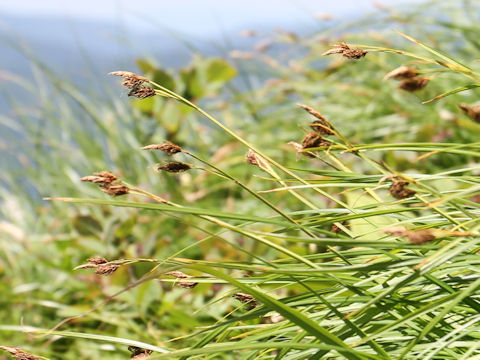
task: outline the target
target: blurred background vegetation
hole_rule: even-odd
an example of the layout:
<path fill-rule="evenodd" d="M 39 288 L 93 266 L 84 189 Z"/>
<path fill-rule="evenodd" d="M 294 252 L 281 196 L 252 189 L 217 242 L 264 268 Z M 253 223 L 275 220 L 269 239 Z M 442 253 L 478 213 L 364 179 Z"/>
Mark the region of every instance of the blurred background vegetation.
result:
<path fill-rule="evenodd" d="M 395 81 L 382 81 L 385 74 L 403 64 L 422 67 L 422 63 L 393 53 L 374 53 L 365 60 L 352 62 L 338 57 L 320 57 L 332 44 L 341 41 L 414 51 L 419 48 L 393 31 L 398 30 L 479 68 L 478 5 L 475 1 L 432 1 L 392 7 L 387 3 L 364 17 L 329 18 L 328 14 L 318 14 L 311 26 L 289 24 L 288 30 L 263 28 L 244 31 L 233 39 L 237 47 L 225 40 L 220 46 L 202 45 L 177 35 L 166 36 L 169 44 L 182 43 L 182 54 L 165 51 L 160 55 L 136 49 L 136 41 L 102 40 L 98 49 L 116 58 L 108 44 L 114 43 L 131 56 L 98 64 L 85 52 L 82 66 L 67 70 L 33 46 L 15 40 L 15 36 L 3 35 L 2 51 L 25 59 L 13 62 L 16 67 L 0 71 L 2 97 L 0 123 L 0 345 L 18 346 L 53 359 L 116 359 L 129 357 L 126 347 L 83 339 L 60 337 L 39 338 L 19 331 L 21 325 L 49 329 L 66 317 L 81 314 L 154 268 L 147 262 L 120 268 L 112 277 L 100 277 L 83 270 L 72 270 L 94 254 L 110 259 L 137 258 L 164 259 L 178 253 L 182 258 L 249 262 L 249 255 L 234 250 L 216 238 L 190 247 L 216 228 L 211 224 L 199 223 L 198 218 L 126 208 L 66 204 L 41 200 L 45 197 L 109 198 L 93 186 L 78 181 L 81 176 L 108 169 L 126 181 L 178 203 L 201 208 L 267 217 L 272 213 L 234 184 L 199 169 L 176 175 L 156 172 L 152 165 L 168 160 L 163 154 L 140 151 L 140 146 L 169 140 L 224 169 L 257 191 L 271 188 L 269 182 L 256 181 L 267 176 L 254 167 L 245 167 L 245 149 L 186 106 L 163 98 L 131 99 L 106 72 L 117 70 L 135 71 L 198 104 L 279 162 L 292 168 L 329 169 L 322 162 L 298 155 L 288 142 L 300 142 L 311 120 L 309 115 L 295 105 L 302 102 L 322 111 L 352 144 L 427 142 L 476 143 L 480 127 L 458 108 L 458 102 L 473 103 L 478 99 L 478 89 L 464 92 L 422 106 L 421 102 L 462 85 L 457 74 L 425 71 L 431 79 L 427 87 L 415 93 L 402 92 Z M 173 286 L 171 282 L 149 281 L 118 296 L 98 310 L 67 325 L 68 330 L 133 339 L 167 348 L 183 348 L 197 341 L 188 337 L 200 327 L 213 324 L 241 305 L 226 295 L 228 285 L 201 283 L 191 290 Z M 474 162 L 470 156 L 446 154 L 419 161 L 413 154 L 393 151 L 374 152 L 373 157 L 398 171 L 435 172 Z M 271 249 L 230 233 L 231 240 L 266 259 L 274 259 Z M 303 204 L 279 192 L 268 194 L 271 201 L 290 212 L 304 210 Z M 363 165 L 351 159 L 349 163 L 355 172 L 369 174 Z M 306 245 L 290 245 L 290 249 L 301 254 L 309 253 Z M 180 153 L 179 160 L 202 166 Z M 233 354 L 225 353 L 215 358 L 236 358 Z M 300 292 L 293 287 L 289 294 Z"/>

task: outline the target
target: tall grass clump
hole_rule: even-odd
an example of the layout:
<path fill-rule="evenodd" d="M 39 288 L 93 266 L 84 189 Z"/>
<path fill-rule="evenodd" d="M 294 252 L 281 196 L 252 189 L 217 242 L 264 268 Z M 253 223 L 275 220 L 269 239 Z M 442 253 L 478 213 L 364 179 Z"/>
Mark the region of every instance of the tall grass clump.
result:
<path fill-rule="evenodd" d="M 212 298 L 211 306 L 232 296 L 245 304 L 245 314 L 240 307 L 208 327 L 189 335 L 199 339 L 197 343 L 187 348 L 167 352 L 152 358 L 207 356 L 233 351 L 243 357 L 309 358 L 342 357 L 355 359 L 378 358 L 425 358 L 454 356 L 477 353 L 476 315 L 480 308 L 476 294 L 480 284 L 475 265 L 478 261 L 477 204 L 471 197 L 480 189 L 473 175 L 479 166 L 473 164 L 435 173 L 400 172 L 372 156 L 375 151 L 419 152 L 424 159 L 442 154 L 460 154 L 475 159 L 478 144 L 430 143 L 353 144 L 341 132 L 341 127 L 306 104 L 299 106 L 312 115 L 311 130 L 300 143 L 292 143 L 300 155 L 320 159 L 323 166 L 308 165 L 300 169 L 285 166 L 189 100 L 147 78 L 121 71 L 111 73 L 120 76 L 132 95 L 139 97 L 162 96 L 191 107 L 249 150 L 245 162 L 257 167 L 264 190 L 256 190 L 215 165 L 172 143 L 149 145 L 145 149 L 162 151 L 168 154 L 182 153 L 193 160 L 195 164 L 173 161 L 157 166 L 157 170 L 173 173 L 202 169 L 233 183 L 253 196 L 259 207 L 270 208 L 270 216 L 228 212 L 215 208 L 196 208 L 177 203 L 147 192 L 108 173 L 99 173 L 81 179 L 99 184 L 101 190 L 112 196 L 134 193 L 147 198 L 149 202 L 133 201 L 56 198 L 68 202 L 138 208 L 196 217 L 215 226 L 200 242 L 219 240 L 237 252 L 237 259 L 184 259 L 181 251 L 168 258 L 157 260 L 153 275 L 146 274 L 144 280 L 176 278 L 179 286 L 189 289 L 200 283 L 229 285 Z M 480 75 L 470 67 L 404 34 L 427 51 L 426 55 L 379 47 L 338 44 L 323 55 L 337 54 L 355 60 L 375 52 L 393 52 L 439 66 L 476 81 Z M 401 80 L 400 89 L 411 92 L 423 89 L 430 80 L 411 67 L 393 69 L 386 77 Z M 108 275 L 136 259 L 108 262 L 103 258 L 99 264 L 93 259 L 85 267 L 95 267 L 97 275 Z M 295 198 L 299 209 L 282 208 L 269 198 L 272 192 Z M 431 101 L 480 85 L 473 83 L 434 97 Z"/>
<path fill-rule="evenodd" d="M 108 351 L 121 351 L 124 357 L 162 359 L 469 359 L 479 356 L 479 241 L 477 220 L 479 214 L 478 149 L 478 106 L 475 102 L 480 84 L 480 72 L 471 51 L 458 57 L 437 47 L 399 31 L 367 40 L 351 33 L 326 44 L 317 40 L 292 38 L 310 51 L 286 65 L 260 53 L 258 61 L 268 64 L 275 77 L 261 89 L 231 92 L 229 101 L 243 104 L 221 113 L 217 107 L 209 111 L 191 92 L 202 93 L 195 84 L 189 91 L 168 81 L 153 69 L 144 67 L 144 76 L 128 71 L 114 71 L 134 100 L 133 107 L 151 115 L 161 108 L 177 109 L 199 125 L 193 132 L 187 120 L 182 125 L 183 137 L 175 138 L 171 131 L 162 131 L 163 140 L 153 135 L 128 148 L 129 161 L 142 160 L 142 171 L 149 174 L 137 179 L 136 168 L 105 163 L 78 177 L 77 190 L 93 196 L 48 197 L 55 204 L 68 204 L 110 215 L 126 210 L 131 218 L 108 230 L 128 237 L 126 244 L 118 240 L 123 236 L 104 236 L 99 246 L 92 235 L 82 250 L 89 256 L 75 264 L 76 282 L 91 281 L 90 293 L 78 292 L 70 304 L 42 304 L 56 309 L 58 323 L 36 328 L 3 325 L 2 331 L 25 331 L 37 341 L 48 339 L 57 346 L 52 355 L 78 341 L 77 357 L 98 341 L 97 356 Z M 101 228 L 101 224 L 88 217 L 82 219 L 84 233 Z M 191 84 L 197 78 L 185 69 L 182 78 Z M 80 306 L 89 297 L 101 298 L 92 306 Z M 314 69 L 319 57 L 327 64 L 323 70 Z M 466 41 L 476 46 L 468 31 L 464 29 Z M 24 350 L 5 347 L 14 356 Z M 449 30 L 456 25 L 445 21 L 442 25 Z M 166 251 L 154 252 L 159 243 Z M 170 126 L 167 116 L 162 126 Z"/>

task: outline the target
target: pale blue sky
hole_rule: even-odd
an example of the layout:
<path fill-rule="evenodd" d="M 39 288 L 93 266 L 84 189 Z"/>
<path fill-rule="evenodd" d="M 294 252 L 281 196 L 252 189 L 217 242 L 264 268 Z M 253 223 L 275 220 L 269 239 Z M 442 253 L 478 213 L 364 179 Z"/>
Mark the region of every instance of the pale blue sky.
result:
<path fill-rule="evenodd" d="M 338 18 L 346 14 L 357 14 L 366 13 L 375 9 L 373 0 L 338 0 L 334 1 L 316 0 L 186 0 L 80 0 L 0 0 L 0 14 L 7 14 L 38 17 L 53 15 L 72 19 L 77 18 L 113 22 L 122 22 L 139 29 L 148 29 L 148 22 L 142 20 L 144 16 L 152 17 L 160 24 L 173 30 L 180 30 L 185 33 L 201 35 L 231 28 L 236 28 L 249 24 L 274 23 L 283 24 L 315 21 L 313 15 L 319 13 L 328 13 Z M 388 6 L 392 6 L 409 0 L 384 0 L 378 2 Z"/>

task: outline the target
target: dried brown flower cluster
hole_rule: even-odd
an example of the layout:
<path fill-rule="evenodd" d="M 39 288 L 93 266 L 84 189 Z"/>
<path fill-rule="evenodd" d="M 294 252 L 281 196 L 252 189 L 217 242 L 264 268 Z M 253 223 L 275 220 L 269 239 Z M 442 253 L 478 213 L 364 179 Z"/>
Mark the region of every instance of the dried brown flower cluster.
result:
<path fill-rule="evenodd" d="M 80 178 L 81 181 L 94 183 L 99 185 L 101 190 L 106 193 L 112 196 L 118 196 L 127 194 L 130 192 L 130 188 L 124 185 L 118 183 L 114 183 L 119 179 L 114 175 L 107 171 L 100 171 L 102 172 L 97 172 L 92 175 L 87 176 Z"/>
<path fill-rule="evenodd" d="M 406 229 L 406 228 L 402 226 L 397 226 L 399 227 L 394 227 L 384 230 L 384 232 L 389 234 L 393 236 L 402 237 L 407 237 L 411 243 L 416 244 L 423 244 L 431 241 L 437 238 L 436 237 L 431 229 L 424 229 L 416 231 L 410 231 Z"/>
<path fill-rule="evenodd" d="M 410 92 L 414 92 L 423 88 L 428 84 L 429 80 L 429 78 L 423 77 L 414 77 L 412 78 L 406 79 L 402 81 L 399 85 L 399 88 L 406 91 Z"/>
<path fill-rule="evenodd" d="M 165 164 L 157 167 L 158 172 L 159 171 L 164 171 L 173 173 L 177 173 L 186 171 L 192 168 L 189 164 L 188 164 L 180 162 L 169 162 Z"/>
<path fill-rule="evenodd" d="M 399 85 L 400 89 L 410 92 L 414 92 L 423 88 L 427 85 L 430 79 L 426 77 L 422 77 L 418 76 L 418 71 L 414 68 L 402 65 L 385 75 L 384 80 L 392 78 L 396 80 L 402 80 Z"/>
<path fill-rule="evenodd" d="M 471 106 L 467 104 L 463 103 L 459 103 L 458 106 L 464 113 L 474 121 L 480 123 L 480 105 L 475 105 Z"/>
<path fill-rule="evenodd" d="M 130 188 L 124 185 L 120 184 L 109 184 L 111 185 L 99 187 L 101 190 L 109 195 L 114 196 L 119 196 L 127 194 L 130 192 Z"/>
<path fill-rule="evenodd" d="M 158 150 L 162 151 L 168 155 L 172 155 L 183 151 L 183 149 L 179 146 L 171 142 L 167 141 L 161 144 L 153 144 L 145 146 L 140 149 L 145 150 Z"/>
<path fill-rule="evenodd" d="M 138 360 L 146 359 L 149 358 L 153 351 L 148 349 L 145 349 L 134 346 L 129 346 L 128 349 L 131 353 L 131 359 Z"/>
<path fill-rule="evenodd" d="M 326 146 L 330 145 L 330 142 L 326 140 L 316 132 L 311 132 L 306 134 L 302 142 L 302 149 L 314 148 L 317 147 Z"/>
<path fill-rule="evenodd" d="M 265 167 L 265 165 L 264 161 L 262 161 L 261 157 L 254 152 L 253 150 L 249 149 L 245 156 L 245 159 L 247 163 L 252 165 L 261 167 L 261 168 Z"/>
<path fill-rule="evenodd" d="M 258 304 L 255 298 L 252 296 L 248 294 L 242 293 L 237 293 L 233 295 L 232 296 L 232 297 L 238 300 L 242 303 L 247 305 L 246 309 L 249 310 L 251 310 L 257 307 L 259 305 Z"/>
<path fill-rule="evenodd" d="M 87 263 L 85 264 L 80 265 L 74 268 L 74 270 L 81 269 L 91 268 L 95 268 L 95 274 L 100 275 L 107 275 L 107 276 L 112 274 L 121 266 L 116 264 L 110 264 L 105 258 L 98 256 L 96 256 L 91 258 L 87 259 Z"/>
<path fill-rule="evenodd" d="M 97 172 L 92 175 L 83 177 L 80 179 L 81 181 L 90 182 L 102 185 L 106 185 L 110 184 L 116 180 L 117 180 L 117 177 L 113 174 L 107 171 L 100 171 L 102 172 Z"/>
<path fill-rule="evenodd" d="M 392 184 L 389 189 L 390 194 L 397 199 L 404 199 L 413 196 L 416 192 L 413 190 L 406 188 L 407 185 L 409 185 L 409 182 L 403 181 L 393 181 Z"/>
<path fill-rule="evenodd" d="M 19 348 L 14 347 L 0 346 L 0 349 L 5 351 L 9 353 L 14 359 L 19 360 L 39 360 L 42 359 L 38 357 L 28 353 Z"/>
<path fill-rule="evenodd" d="M 367 51 L 361 50 L 363 49 L 354 48 L 350 48 L 346 43 L 342 42 L 338 44 L 335 44 L 333 48 L 323 53 L 322 56 L 325 56 L 335 54 L 340 54 L 349 59 L 359 59 L 363 57 L 367 54 Z"/>
<path fill-rule="evenodd" d="M 133 73 L 126 71 L 115 71 L 108 73 L 111 75 L 120 76 L 123 78 L 122 85 L 131 90 L 130 91 L 127 96 L 133 96 L 141 99 L 153 96 L 156 94 L 154 89 L 148 86 L 143 85 L 149 82 L 149 80 L 143 77 Z"/>
<path fill-rule="evenodd" d="M 306 105 L 300 104 L 296 104 L 300 107 L 316 118 L 317 120 L 314 121 L 309 125 L 314 131 L 306 134 L 301 144 L 294 142 L 289 142 L 289 145 L 293 146 L 297 152 L 310 157 L 314 157 L 314 154 L 311 152 L 305 152 L 302 150 L 306 149 L 318 147 L 329 146 L 330 142 L 326 139 L 321 136 L 324 135 L 331 135 L 335 134 L 335 133 L 329 121 L 321 114 L 317 111 L 311 107 Z"/>
<path fill-rule="evenodd" d="M 186 279 L 190 278 L 190 276 L 180 271 L 172 271 L 165 274 L 178 278 L 176 279 Z M 185 281 L 181 281 L 177 283 L 177 285 L 183 288 L 187 288 L 188 289 L 193 288 L 199 284 L 195 282 Z"/>

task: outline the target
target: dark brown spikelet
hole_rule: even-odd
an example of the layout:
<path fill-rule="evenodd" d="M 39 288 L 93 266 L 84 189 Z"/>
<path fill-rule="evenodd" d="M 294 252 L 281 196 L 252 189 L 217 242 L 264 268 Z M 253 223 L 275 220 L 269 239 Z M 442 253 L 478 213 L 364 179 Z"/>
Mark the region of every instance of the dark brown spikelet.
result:
<path fill-rule="evenodd" d="M 349 59 L 359 59 L 363 57 L 367 54 L 367 51 L 361 50 L 363 49 L 354 48 L 350 48 L 346 43 L 342 42 L 338 44 L 335 44 L 333 48 L 323 53 L 321 56 L 325 56 L 335 54 L 341 54 L 345 57 Z"/>
<path fill-rule="evenodd" d="M 302 142 L 302 147 L 303 149 L 319 147 L 324 146 L 328 146 L 330 143 L 326 140 L 319 134 L 316 132 L 311 132 L 306 134 Z"/>
<path fill-rule="evenodd" d="M 95 272 L 95 274 L 99 275 L 103 275 L 108 276 L 114 273 L 120 266 L 121 265 L 114 264 L 110 264 L 106 263 L 108 264 L 103 264 L 97 265 Z"/>
<path fill-rule="evenodd" d="M 231 296 L 238 300 L 242 303 L 244 304 L 248 304 L 247 309 L 247 310 L 251 310 L 257 307 L 258 305 L 257 301 L 251 295 L 243 293 L 237 293 Z"/>
<path fill-rule="evenodd" d="M 140 348 L 135 346 L 129 346 L 128 349 L 131 353 L 131 359 L 138 360 L 145 359 L 149 358 L 152 353 L 152 350 Z"/>
<path fill-rule="evenodd" d="M 265 166 L 261 159 L 257 155 L 253 150 L 249 149 L 246 154 L 245 157 L 246 162 L 249 164 L 256 166 L 263 167 Z"/>
<path fill-rule="evenodd" d="M 413 231 L 408 232 L 407 236 L 410 242 L 414 244 L 423 244 L 431 241 L 435 239 L 436 238 L 432 231 L 428 229 L 423 229 L 425 230 Z"/>
<path fill-rule="evenodd" d="M 148 82 L 148 79 L 128 71 L 116 71 L 108 73 L 111 75 L 120 76 L 124 79 L 123 80 L 122 85 L 129 89 L 136 89 L 140 87 L 146 82 Z"/>
<path fill-rule="evenodd" d="M 79 180 L 89 182 L 106 185 L 111 183 L 118 179 L 117 178 L 117 177 L 108 171 L 100 171 L 102 172 L 97 172 L 92 175 L 83 177 Z"/>
<path fill-rule="evenodd" d="M 183 281 L 178 283 L 178 286 L 182 288 L 189 289 L 196 287 L 199 284 L 195 282 L 191 282 Z"/>
<path fill-rule="evenodd" d="M 155 90 L 149 87 L 143 86 L 138 86 L 140 87 L 132 88 L 128 94 L 128 96 L 132 96 L 141 99 L 147 98 L 156 95 Z"/>
<path fill-rule="evenodd" d="M 173 173 L 183 172 L 188 170 L 191 169 L 191 166 L 185 163 L 179 162 L 170 162 L 165 164 L 158 167 L 157 166 L 157 170 L 165 171 Z"/>
<path fill-rule="evenodd" d="M 88 263 L 93 263 L 91 264 L 97 265 L 104 264 L 108 262 L 105 258 L 99 256 L 95 256 L 88 259 L 87 258 Z"/>
<path fill-rule="evenodd" d="M 399 88 L 406 91 L 410 92 L 414 92 L 419 90 L 423 88 L 428 84 L 429 80 L 429 78 L 424 77 L 420 77 L 416 76 L 418 77 L 409 78 L 404 80 L 399 84 Z"/>
<path fill-rule="evenodd" d="M 74 270 L 90 268 L 95 268 L 95 274 L 100 275 L 110 275 L 116 271 L 120 266 L 121 265 L 113 264 L 109 264 L 107 259 L 104 258 L 99 256 L 94 256 L 94 257 L 87 259 L 87 263 L 85 264 L 80 265 L 74 268 Z"/>
<path fill-rule="evenodd" d="M 183 149 L 179 146 L 171 142 L 167 141 L 161 144 L 153 144 L 145 146 L 140 149 L 145 150 L 159 150 L 169 155 L 172 155 L 183 151 Z"/>
<path fill-rule="evenodd" d="M 191 277 L 189 276 L 184 273 L 180 271 L 172 271 L 165 274 L 176 277 L 178 279 L 187 279 Z M 176 284 L 180 287 L 189 289 L 192 288 L 193 288 L 199 284 L 195 282 L 183 281 L 181 281 Z"/>
<path fill-rule="evenodd" d="M 101 190 L 109 195 L 114 196 L 119 196 L 127 194 L 130 192 L 130 188 L 124 185 L 118 184 L 107 184 L 109 185 L 99 187 Z"/>
<path fill-rule="evenodd" d="M 410 184 L 408 183 L 410 182 L 402 181 L 394 181 L 390 187 L 389 190 L 390 194 L 397 199 L 404 199 L 412 196 L 416 193 L 414 190 L 408 189 L 405 187 Z"/>
<path fill-rule="evenodd" d="M 464 113 L 474 121 L 480 123 L 480 105 L 476 105 L 472 106 L 469 105 L 464 103 L 459 103 L 458 106 Z"/>
<path fill-rule="evenodd" d="M 396 80 L 400 80 L 412 78 L 416 77 L 418 74 L 417 70 L 414 68 L 403 65 L 402 65 L 385 75 L 384 80 L 386 80 L 392 78 Z"/>
<path fill-rule="evenodd" d="M 167 272 L 166 275 L 169 275 L 177 278 L 184 279 L 189 278 L 189 276 L 184 273 L 180 271 L 170 271 L 172 272 Z"/>
<path fill-rule="evenodd" d="M 0 346 L 0 349 L 5 351 L 9 353 L 14 359 L 19 360 L 40 360 L 42 359 L 38 357 L 28 353 L 19 348 L 14 347 Z"/>

